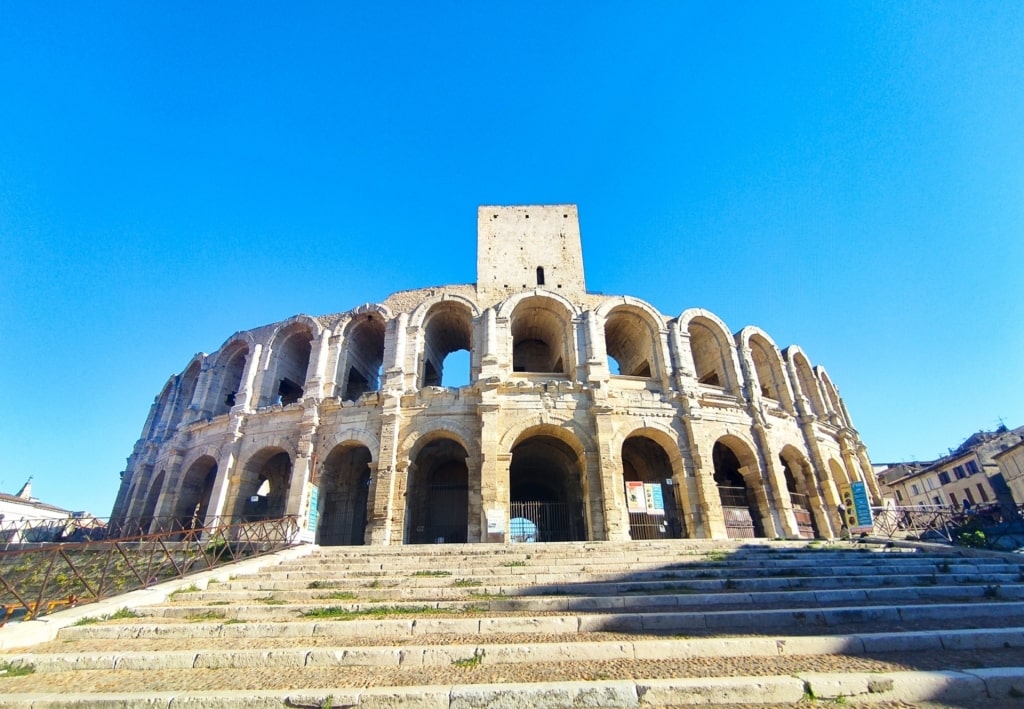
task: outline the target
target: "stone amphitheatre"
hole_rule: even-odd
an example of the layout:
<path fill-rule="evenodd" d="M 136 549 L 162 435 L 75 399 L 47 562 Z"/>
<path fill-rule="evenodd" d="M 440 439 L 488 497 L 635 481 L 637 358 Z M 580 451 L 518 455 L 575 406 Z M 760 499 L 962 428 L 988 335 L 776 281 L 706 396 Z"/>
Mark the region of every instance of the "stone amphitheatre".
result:
<path fill-rule="evenodd" d="M 648 709 L 702 705 L 948 707 L 1017 706 L 1024 693 L 1024 570 L 1016 555 L 869 537 L 841 541 L 840 494 L 863 483 L 873 503 L 879 500 L 866 451 L 831 378 L 795 345 L 781 351 L 763 330 L 747 326 L 734 335 L 715 314 L 696 308 L 668 317 L 634 296 L 607 296 L 586 290 L 575 206 L 480 207 L 477 283 L 406 290 L 343 313 L 290 320 L 233 334 L 217 352 L 197 355 L 158 395 L 123 477 L 112 516 L 137 528 L 175 531 L 125 539 L 0 552 L 0 583 L 18 559 L 23 578 L 40 576 L 27 553 L 93 570 L 95 579 L 118 567 L 138 580 L 137 590 L 110 597 L 90 586 L 46 616 L 0 626 L 0 707 L 23 709 L 159 707 L 189 708 Z M 249 536 L 274 525 L 289 529 L 271 554 L 238 560 Z M 178 569 L 212 549 L 231 563 L 188 575 Z M 136 570 L 155 557 L 176 565 L 170 582 Z M 450 379 L 457 352 L 468 353 L 467 382 Z"/>
<path fill-rule="evenodd" d="M 637 297 L 587 291 L 576 205 L 479 207 L 477 282 L 395 292 L 384 301 L 325 316 L 298 315 L 282 322 L 236 333 L 212 354 L 198 354 L 159 393 L 123 477 L 112 518 L 174 519 L 193 527 L 217 519 L 298 516 L 306 539 L 324 546 L 530 541 L 614 541 L 660 538 L 831 538 L 839 535 L 839 486 L 864 480 L 875 503 L 879 495 L 865 448 L 831 377 L 795 344 L 781 350 L 766 332 L 751 325 L 734 334 L 715 314 L 696 307 L 668 317 Z M 469 352 L 468 384 L 443 387 L 447 357 L 457 351 Z"/>

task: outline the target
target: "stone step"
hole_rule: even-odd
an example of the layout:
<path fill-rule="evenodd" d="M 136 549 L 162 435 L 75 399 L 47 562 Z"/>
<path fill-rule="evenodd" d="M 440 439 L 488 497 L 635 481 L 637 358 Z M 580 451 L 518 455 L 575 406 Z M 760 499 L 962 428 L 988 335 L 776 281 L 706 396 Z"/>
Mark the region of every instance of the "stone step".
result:
<path fill-rule="evenodd" d="M 729 578 L 592 582 L 586 581 L 551 584 L 539 588 L 534 584 L 514 583 L 515 579 L 501 579 L 497 584 L 493 578 L 447 577 L 430 580 L 418 579 L 416 584 L 392 579 L 375 584 L 367 580 L 323 578 L 313 581 L 275 580 L 243 580 L 207 586 L 211 590 L 180 593 L 175 598 L 197 601 L 230 601 L 272 593 L 283 599 L 341 593 L 350 593 L 360 597 L 372 596 L 381 600 L 424 598 L 464 598 L 473 596 L 508 596 L 571 595 L 599 596 L 680 591 L 699 593 L 711 593 L 716 591 L 813 590 L 872 588 L 900 585 L 932 586 L 937 585 L 997 585 L 1002 588 L 1021 583 L 1017 572 L 1009 574 L 988 573 L 956 574 L 906 574 L 892 577 L 875 575 L 762 578 Z"/>
<path fill-rule="evenodd" d="M 962 586 L 895 587 L 872 589 L 834 589 L 814 591 L 783 591 L 746 593 L 726 592 L 711 594 L 651 594 L 616 596 L 523 596 L 505 599 L 482 597 L 453 600 L 422 600 L 418 607 L 459 612 L 537 612 L 602 611 L 626 609 L 685 609 L 696 611 L 716 606 L 783 608 L 808 604 L 818 607 L 855 603 L 872 604 L 888 603 L 970 601 L 995 597 L 1005 600 L 1024 600 L 1024 586 L 995 587 L 974 585 Z M 358 612 L 388 606 L 386 601 L 371 598 L 356 602 L 351 599 L 309 597 L 309 593 L 290 592 L 291 598 L 279 593 L 244 599 L 207 603 L 180 601 L 170 606 L 159 606 L 146 609 L 141 614 L 150 617 L 189 619 L 223 608 L 225 618 L 255 620 L 276 617 L 300 616 L 327 606 Z M 296 599 L 307 601 L 303 603 L 288 602 Z"/>
<path fill-rule="evenodd" d="M 149 651 L 88 652 L 15 654 L 4 659 L 11 663 L 32 663 L 37 673 L 72 672 L 82 670 L 119 670 L 132 671 L 210 669 L 333 666 L 447 666 L 471 658 L 479 658 L 479 663 L 494 664 L 652 660 L 701 658 L 751 657 L 774 658 L 783 655 L 811 657 L 838 654 L 856 656 L 883 653 L 937 651 L 957 652 L 990 649 L 1024 648 L 1024 627 L 1012 628 L 871 633 L 827 636 L 778 636 L 734 638 L 687 638 L 546 643 L 487 643 L 434 645 L 279 647 L 271 649 L 233 649 L 202 647 L 156 653 Z"/>
<path fill-rule="evenodd" d="M 314 678 L 318 682 L 281 689 L 258 686 L 241 689 L 204 690 L 191 688 L 128 690 L 116 688 L 124 673 L 98 673 L 103 680 L 118 674 L 122 676 L 107 682 L 114 690 L 87 692 L 77 688 L 27 692 L 18 680 L 6 680 L 20 689 L 0 696 L 0 706 L 15 709 L 123 709 L 127 707 L 165 707 L 190 706 L 221 709 L 266 709 L 283 707 L 377 709 L 412 707 L 419 709 L 475 709 L 479 707 L 534 707 L 538 709 L 568 709 L 572 707 L 599 707 L 605 709 L 664 709 L 669 707 L 802 706 L 817 700 L 856 705 L 915 706 L 922 701 L 930 706 L 973 707 L 1012 705 L 1024 684 L 1024 667 L 996 666 L 983 669 L 962 668 L 940 671 L 826 672 L 805 671 L 772 675 L 702 676 L 641 679 L 597 679 L 582 681 L 476 683 L 455 681 L 443 684 L 351 686 L 332 682 L 336 667 Z M 232 686 L 227 680 L 248 677 L 249 673 L 230 670 L 212 674 L 211 682 Z M 281 672 L 277 674 L 291 680 L 293 674 Z"/>
<path fill-rule="evenodd" d="M 341 610 L 335 615 L 307 620 L 293 620 L 285 614 L 263 622 L 233 622 L 236 608 L 202 609 L 205 614 L 185 623 L 151 623 L 143 622 L 109 625 L 81 625 L 64 628 L 58 637 L 68 640 L 99 639 L 129 639 L 149 637 L 184 638 L 220 636 L 251 639 L 281 637 L 409 637 L 426 634 L 489 635 L 504 633 L 541 633 L 570 634 L 587 632 L 654 633 L 757 633 L 801 630 L 808 632 L 856 625 L 889 628 L 904 622 L 919 622 L 954 617 L 961 623 L 997 616 L 1007 622 L 1024 617 L 1024 601 L 969 603 L 902 604 L 878 606 L 850 605 L 773 609 L 676 612 L 636 612 L 493 616 L 466 611 L 460 614 L 416 607 L 396 608 L 381 617 L 354 617 Z"/>

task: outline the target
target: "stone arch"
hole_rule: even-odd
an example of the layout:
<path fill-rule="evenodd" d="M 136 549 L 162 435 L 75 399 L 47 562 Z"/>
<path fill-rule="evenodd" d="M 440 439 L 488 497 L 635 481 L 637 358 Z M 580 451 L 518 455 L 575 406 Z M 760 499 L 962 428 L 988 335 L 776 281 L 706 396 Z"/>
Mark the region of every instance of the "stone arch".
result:
<path fill-rule="evenodd" d="M 626 488 L 630 535 L 631 539 L 685 538 L 687 530 L 677 493 L 678 483 L 684 477 L 681 457 L 678 446 L 656 429 L 639 428 L 624 438 L 621 447 L 622 478 Z M 630 486 L 639 483 L 645 487 Z"/>
<path fill-rule="evenodd" d="M 398 446 L 399 459 L 411 460 L 416 457 L 424 446 L 439 438 L 451 438 L 464 448 L 470 456 L 479 455 L 479 447 L 476 442 L 477 437 L 471 429 L 454 419 L 429 420 L 416 421 L 408 430 Z"/>
<path fill-rule="evenodd" d="M 498 449 L 502 451 L 509 451 L 524 439 L 539 430 L 543 430 L 549 435 L 558 438 L 568 445 L 580 456 L 596 453 L 597 449 L 596 442 L 587 430 L 580 426 L 575 419 L 567 416 L 559 416 L 551 415 L 547 420 L 540 422 L 535 418 L 521 420 L 506 429 L 500 439 Z"/>
<path fill-rule="evenodd" d="M 175 528 L 189 530 L 203 526 L 208 512 L 218 469 L 217 458 L 205 452 L 200 455 L 196 455 L 194 460 L 186 467 L 174 499 L 172 512 Z"/>
<path fill-rule="evenodd" d="M 254 350 L 254 344 L 251 337 L 235 335 L 218 352 L 209 373 L 211 380 L 209 389 L 210 393 L 207 407 L 213 417 L 229 412 L 235 404 L 236 397 L 239 395 L 244 384 L 245 369 Z"/>
<path fill-rule="evenodd" d="M 801 349 L 795 345 L 790 345 L 783 353 L 785 357 L 791 366 L 791 378 L 794 389 L 806 402 L 808 409 L 807 414 L 816 417 L 823 417 L 827 414 L 817 382 L 808 359 Z"/>
<path fill-rule="evenodd" d="M 578 310 L 562 297 L 546 291 L 536 291 L 512 297 L 498 306 L 499 313 L 510 312 L 509 319 L 512 342 L 512 372 L 550 373 L 574 376 L 576 367 L 574 321 L 579 315 Z"/>
<path fill-rule="evenodd" d="M 170 417 L 169 429 L 173 430 L 179 423 L 189 420 L 188 412 L 195 396 L 206 355 L 201 353 L 195 355 L 182 373 L 178 376 L 174 389 L 173 406 Z"/>
<path fill-rule="evenodd" d="M 320 330 L 319 325 L 306 316 L 296 316 L 281 324 L 270 339 L 269 358 L 264 377 L 260 401 L 262 405 L 282 404 L 286 405 L 297 402 L 304 395 L 312 351 L 312 344 Z"/>
<path fill-rule="evenodd" d="M 583 541 L 588 538 L 586 509 L 587 489 L 587 464 L 583 445 L 563 426 L 540 424 L 524 430 L 516 439 L 510 450 L 511 456 L 509 471 L 509 513 L 511 541 Z"/>
<path fill-rule="evenodd" d="M 834 416 L 836 423 L 842 426 L 849 426 L 848 422 L 845 418 L 844 412 L 838 392 L 824 368 L 820 365 L 816 365 L 813 370 L 824 394 L 824 400 L 828 409 L 830 414 Z"/>
<path fill-rule="evenodd" d="M 738 337 L 740 346 L 748 350 L 754 369 L 749 376 L 751 388 L 756 386 L 762 397 L 778 402 L 781 407 L 790 413 L 794 412 L 793 400 L 781 352 L 774 341 L 760 328 L 749 326 L 741 330 Z"/>
<path fill-rule="evenodd" d="M 369 513 L 369 493 L 374 452 L 361 441 L 348 439 L 331 447 L 317 471 L 315 480 L 318 487 L 318 509 L 319 521 L 316 532 L 316 542 L 322 546 L 353 545 L 365 545 L 367 524 Z"/>
<path fill-rule="evenodd" d="M 661 331 L 664 326 L 662 316 L 647 304 L 632 298 L 623 298 L 605 302 L 595 312 L 603 323 L 607 356 L 617 362 L 620 375 L 660 378 L 665 366 L 661 354 Z"/>
<path fill-rule="evenodd" d="M 353 444 L 365 446 L 371 452 L 371 463 L 377 463 L 380 449 L 380 439 L 373 433 L 363 428 L 352 426 L 346 426 L 328 433 L 322 433 L 316 446 L 317 456 L 322 459 L 329 455 L 332 450 L 344 444 Z"/>
<path fill-rule="evenodd" d="M 383 370 L 387 324 L 388 320 L 383 313 L 386 309 L 377 306 L 365 305 L 355 311 L 343 331 L 343 346 L 339 357 L 335 381 L 339 382 L 343 400 L 355 401 L 368 392 L 377 391 L 380 387 Z"/>
<path fill-rule="evenodd" d="M 165 384 L 161 392 L 155 400 L 151 410 L 151 415 L 144 429 L 142 437 L 146 440 L 157 437 L 162 437 L 169 426 L 176 380 L 177 376 L 172 376 Z"/>
<path fill-rule="evenodd" d="M 467 358 L 473 350 L 474 320 L 477 311 L 464 299 L 454 299 L 450 298 L 433 303 L 422 316 L 422 326 L 419 330 L 420 335 L 416 346 L 418 380 L 421 387 L 445 385 L 444 370 L 448 356 L 454 352 L 465 351 Z M 470 384 L 473 379 L 471 375 L 468 380 Z"/>
<path fill-rule="evenodd" d="M 827 465 L 830 476 L 836 485 L 841 488 L 842 486 L 850 484 L 854 481 L 850 476 L 841 463 L 834 458 L 828 458 Z"/>
<path fill-rule="evenodd" d="M 293 456 L 281 446 L 269 446 L 261 449 L 251 456 L 245 464 L 241 466 L 238 478 L 233 484 L 229 499 L 232 519 L 244 521 L 275 518 L 285 516 L 293 463 Z"/>
<path fill-rule="evenodd" d="M 771 520 L 767 497 L 761 477 L 754 446 L 749 442 L 733 434 L 727 434 L 718 438 L 714 444 L 712 454 L 714 480 L 717 485 L 725 519 L 727 535 L 732 538 L 766 537 L 767 525 Z"/>
<path fill-rule="evenodd" d="M 469 471 L 469 453 L 465 445 L 445 431 L 438 431 L 423 436 L 414 444 L 407 472 L 406 519 L 405 542 L 412 544 L 435 543 L 464 543 L 468 541 L 470 480 Z"/>
<path fill-rule="evenodd" d="M 163 489 L 166 476 L 166 471 L 162 469 L 151 481 L 145 495 L 143 506 L 138 517 L 138 524 L 140 532 L 144 534 L 152 531 L 156 520 L 156 512 L 158 503 Z M 155 525 L 159 528 L 159 524 Z"/>
<path fill-rule="evenodd" d="M 719 387 L 728 391 L 736 389 L 740 379 L 737 372 L 734 339 L 725 325 L 717 316 L 703 309 L 690 309 L 683 312 L 677 320 L 680 330 L 688 333 L 689 353 L 698 383 L 709 386 Z"/>
<path fill-rule="evenodd" d="M 786 487 L 795 516 L 799 533 L 802 538 L 820 538 L 826 535 L 821 532 L 828 529 L 827 521 L 812 464 L 803 451 L 791 444 L 786 444 L 780 452 L 779 458 Z"/>

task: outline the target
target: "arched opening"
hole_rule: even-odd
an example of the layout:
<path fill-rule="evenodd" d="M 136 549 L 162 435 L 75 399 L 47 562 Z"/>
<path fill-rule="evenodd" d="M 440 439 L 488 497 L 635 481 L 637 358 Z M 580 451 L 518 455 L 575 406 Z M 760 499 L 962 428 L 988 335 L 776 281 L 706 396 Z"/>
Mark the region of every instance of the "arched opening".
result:
<path fill-rule="evenodd" d="M 741 463 L 735 451 L 728 445 L 720 441 L 715 443 L 713 450 L 714 480 L 718 488 L 724 515 L 727 534 L 729 538 L 752 538 L 765 536 L 764 527 L 756 496 L 756 491 L 750 487 L 741 471 Z"/>
<path fill-rule="evenodd" d="M 465 385 L 471 382 L 469 355 L 472 349 L 472 313 L 466 305 L 457 301 L 445 301 L 432 307 L 425 320 L 424 350 L 422 354 L 422 371 L 421 386 L 441 386 L 456 387 Z"/>
<path fill-rule="evenodd" d="M 763 397 L 779 402 L 783 407 L 789 408 L 789 398 L 786 393 L 781 362 L 776 349 L 763 337 L 759 335 L 750 336 L 749 345 L 760 393 Z"/>
<path fill-rule="evenodd" d="M 416 456 L 409 469 L 409 481 L 407 499 L 407 542 L 411 544 L 444 543 L 463 543 L 467 542 L 468 520 L 468 497 L 469 481 L 466 450 L 459 442 L 446 438 L 439 438 L 425 445 Z"/>
<path fill-rule="evenodd" d="M 175 401 L 170 423 L 170 430 L 186 419 L 186 414 L 196 393 L 201 366 L 200 361 L 193 361 L 179 379 L 177 383 Z"/>
<path fill-rule="evenodd" d="M 175 526 L 180 529 L 190 530 L 203 527 L 217 474 L 217 462 L 210 456 L 202 456 L 189 467 L 183 478 L 174 507 Z"/>
<path fill-rule="evenodd" d="M 792 505 L 798 528 L 801 538 L 810 539 L 821 537 L 811 504 L 811 497 L 814 493 L 813 481 L 808 481 L 808 472 L 809 468 L 805 460 L 793 452 L 785 450 L 778 456 L 782 465 L 787 489 Z"/>
<path fill-rule="evenodd" d="M 807 400 L 809 408 L 808 414 L 818 417 L 825 415 L 825 411 L 818 387 L 809 363 L 805 357 L 798 352 L 794 355 L 793 362 L 796 370 L 799 386 L 802 394 Z"/>
<path fill-rule="evenodd" d="M 587 540 L 583 509 L 583 493 L 580 482 L 583 468 L 581 459 L 569 445 L 555 437 L 546 435 L 536 435 L 520 442 L 513 448 L 509 474 L 510 486 L 510 528 L 512 541 L 529 541 L 546 542 Z"/>
<path fill-rule="evenodd" d="M 844 424 L 844 414 L 836 388 L 825 373 L 819 369 L 820 379 L 830 410 L 836 417 L 838 423 Z"/>
<path fill-rule="evenodd" d="M 248 347 L 243 344 L 239 344 L 226 352 L 226 357 L 218 365 L 215 371 L 219 377 L 219 384 L 216 388 L 215 399 L 211 408 L 214 416 L 226 413 L 235 405 L 237 397 L 242 387 L 242 380 L 249 352 Z"/>
<path fill-rule="evenodd" d="M 324 461 L 319 477 L 318 494 L 319 523 L 317 529 L 317 543 L 323 546 L 352 545 L 365 545 L 365 532 L 368 515 L 368 496 L 371 478 L 370 469 L 372 455 L 367 446 L 349 443 L 336 446 Z"/>
<path fill-rule="evenodd" d="M 729 349 L 717 328 L 699 318 L 695 318 L 688 323 L 688 330 L 696 377 L 699 383 L 704 385 L 727 388 L 730 382 L 728 360 Z"/>
<path fill-rule="evenodd" d="M 684 538 L 686 534 L 676 497 L 673 483 L 671 462 L 665 450 L 653 440 L 642 436 L 636 436 L 625 439 L 622 448 L 623 478 L 625 486 L 630 525 L 630 535 L 633 540 L 647 539 Z"/>
<path fill-rule="evenodd" d="M 609 314 L 605 321 L 605 333 L 606 351 L 609 358 L 609 371 L 613 374 L 651 378 L 655 371 L 655 344 L 657 335 L 646 320 L 636 313 L 626 309 L 616 309 Z"/>
<path fill-rule="evenodd" d="M 295 324 L 280 334 L 274 347 L 271 365 L 266 373 L 263 389 L 263 405 L 275 404 L 288 405 L 297 402 L 303 395 L 310 358 L 313 336 L 307 325 Z"/>
<path fill-rule="evenodd" d="M 565 363 L 569 362 L 570 324 L 563 307 L 551 298 L 531 297 L 518 304 L 512 316 L 511 329 L 513 341 L 513 372 L 551 373 L 564 374 L 569 373 Z"/>
<path fill-rule="evenodd" d="M 339 381 L 345 381 L 343 400 L 354 401 L 365 393 L 379 390 L 384 357 L 385 335 L 385 321 L 377 312 L 359 315 L 356 322 L 351 326 L 347 340 L 346 355 L 341 360 L 345 377 L 339 377 Z"/>
<path fill-rule="evenodd" d="M 165 476 L 165 471 L 161 470 L 159 474 L 153 479 L 149 487 L 144 505 L 138 518 L 138 527 L 141 533 L 144 534 L 154 531 L 159 531 L 162 525 L 158 524 L 154 525 L 157 505 L 163 488 Z"/>
<path fill-rule="evenodd" d="M 236 521 L 251 521 L 279 518 L 285 516 L 288 494 L 291 482 L 292 462 L 288 453 L 271 447 L 256 454 L 243 469 L 234 500 L 233 515 Z"/>
<path fill-rule="evenodd" d="M 828 462 L 829 471 L 833 480 L 837 486 L 842 486 L 854 482 L 855 478 L 851 477 L 840 463 L 835 458 L 831 458 Z"/>

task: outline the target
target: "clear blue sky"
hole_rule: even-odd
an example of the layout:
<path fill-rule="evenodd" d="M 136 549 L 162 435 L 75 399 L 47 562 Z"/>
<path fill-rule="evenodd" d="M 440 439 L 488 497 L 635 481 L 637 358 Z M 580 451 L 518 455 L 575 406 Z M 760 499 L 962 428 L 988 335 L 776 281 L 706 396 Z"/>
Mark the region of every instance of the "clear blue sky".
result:
<path fill-rule="evenodd" d="M 108 515 L 124 465 L 157 391 L 199 351 L 214 352 L 232 333 L 302 313 L 337 313 L 405 288 L 474 281 L 477 204 L 578 203 L 589 289 L 640 297 L 673 317 L 691 306 L 711 309 L 735 332 L 750 323 L 764 328 L 781 347 L 796 343 L 831 373 L 875 462 L 937 457 L 978 429 L 1024 424 L 1024 2 L 1008 2 L 573 3 L 61 3 L 0 1 L 0 491 L 13 492 L 32 474 L 36 496 L 53 504 Z"/>

